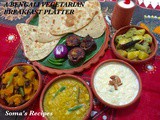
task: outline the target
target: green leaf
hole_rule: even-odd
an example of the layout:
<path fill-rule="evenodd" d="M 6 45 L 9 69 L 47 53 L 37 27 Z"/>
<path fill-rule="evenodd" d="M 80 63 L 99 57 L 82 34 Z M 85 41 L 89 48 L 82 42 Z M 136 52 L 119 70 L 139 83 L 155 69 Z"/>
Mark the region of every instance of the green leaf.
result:
<path fill-rule="evenodd" d="M 29 23 L 29 24 L 33 25 L 38 26 L 39 17 L 38 14 L 36 14 Z"/>
<path fill-rule="evenodd" d="M 105 41 L 105 32 L 101 37 L 94 39 L 96 43 L 97 47 L 98 48 L 90 53 L 87 53 L 85 56 L 85 58 L 82 62 L 78 64 L 73 66 L 73 65 L 70 64 L 68 59 L 66 58 L 64 62 L 61 62 L 64 64 L 60 65 L 52 64 L 53 63 L 49 62 L 49 59 L 56 59 L 52 51 L 47 57 L 43 59 L 38 61 L 39 63 L 45 66 L 56 69 L 64 69 L 62 70 L 67 69 L 71 69 L 77 67 L 78 67 L 84 64 L 97 54 L 98 52 L 101 48 Z M 37 14 L 31 21 L 29 24 L 36 25 L 38 25 L 38 20 L 39 18 Z M 61 38 L 57 45 L 60 44 L 65 44 L 66 41 L 66 37 L 69 35 L 71 34 L 69 34 Z"/>

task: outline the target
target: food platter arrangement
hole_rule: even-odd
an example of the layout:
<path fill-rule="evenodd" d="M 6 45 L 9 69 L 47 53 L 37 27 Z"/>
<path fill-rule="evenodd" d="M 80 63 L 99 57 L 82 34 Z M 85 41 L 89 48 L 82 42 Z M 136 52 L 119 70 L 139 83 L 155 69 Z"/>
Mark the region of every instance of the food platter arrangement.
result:
<path fill-rule="evenodd" d="M 97 97 L 100 102 L 109 107 L 118 109 L 127 107 L 135 103 L 140 98 L 142 87 L 141 79 L 139 74 L 131 64 L 136 64 L 143 63 L 153 58 L 157 50 L 157 42 L 154 36 L 147 30 L 141 27 L 128 25 L 117 30 L 110 42 L 112 51 L 119 59 L 112 59 L 106 60 L 100 63 L 95 67 L 91 77 L 91 90 L 87 83 L 81 78 L 72 74 L 82 72 L 83 70 L 88 69 L 94 64 L 105 54 L 108 47 L 109 37 L 110 34 L 108 25 L 102 14 L 100 3 L 96 0 L 89 0 L 85 2 L 83 7 L 57 7 L 57 9 L 63 10 L 70 9 L 74 10 L 75 14 L 44 14 L 43 11 L 46 10 L 55 11 L 51 5 L 45 6 L 41 6 L 37 9 L 42 10 L 42 14 L 35 14 L 30 16 L 26 23 L 20 23 L 16 25 L 17 30 L 21 39 L 24 55 L 32 64 L 21 63 L 11 66 L 2 72 L 0 76 L 0 106 L 5 109 L 13 111 L 21 110 L 31 105 L 40 93 L 41 89 L 42 91 L 39 104 L 41 111 L 49 114 L 45 115 L 45 119 L 50 120 L 71 120 L 69 119 L 78 120 L 87 120 L 90 116 L 93 105 L 93 97 L 92 92 Z M 59 75 L 52 80 L 42 89 L 42 80 L 40 71 L 46 72 L 48 74 L 54 74 Z M 63 1 L 66 2 L 73 2 L 71 1 Z"/>
<path fill-rule="evenodd" d="M 46 71 L 52 74 L 72 73 L 76 72 L 80 72 L 87 68 L 89 68 L 91 64 L 93 64 L 97 62 L 101 56 L 103 56 L 108 46 L 109 36 L 109 29 L 103 17 L 101 10 L 100 3 L 91 1 L 86 1 L 83 7 L 77 7 L 73 8 L 75 13 L 70 15 L 62 14 L 52 14 L 54 15 L 46 14 L 32 15 L 26 23 L 21 23 L 16 25 L 17 29 L 20 34 L 22 41 L 24 51 L 25 55 L 28 59 L 28 60 L 32 61 L 35 66 L 39 67 L 42 71 Z M 50 7 L 45 7 L 40 6 L 39 10 L 50 10 L 55 11 Z M 68 7 L 62 9 L 69 9 Z"/>

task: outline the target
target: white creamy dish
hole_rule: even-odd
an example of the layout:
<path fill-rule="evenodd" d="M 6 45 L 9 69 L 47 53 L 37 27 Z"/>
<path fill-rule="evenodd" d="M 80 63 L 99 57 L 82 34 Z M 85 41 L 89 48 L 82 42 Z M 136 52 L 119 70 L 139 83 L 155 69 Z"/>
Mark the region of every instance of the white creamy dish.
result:
<path fill-rule="evenodd" d="M 134 100 L 134 99 L 137 95 L 139 90 L 139 84 L 138 79 L 134 72 L 128 67 L 125 64 L 116 62 L 109 62 L 102 64 L 96 71 L 94 77 L 94 82 L 93 82 L 95 89 L 96 92 L 99 96 L 102 99 L 106 102 L 113 105 L 124 105 L 129 103 Z M 117 85 L 117 90 L 116 90 L 114 85 L 109 84 L 111 80 L 113 82 L 111 78 L 110 77 L 114 75 L 115 75 L 119 77 L 121 81 L 121 85 L 120 83 L 118 87 Z"/>

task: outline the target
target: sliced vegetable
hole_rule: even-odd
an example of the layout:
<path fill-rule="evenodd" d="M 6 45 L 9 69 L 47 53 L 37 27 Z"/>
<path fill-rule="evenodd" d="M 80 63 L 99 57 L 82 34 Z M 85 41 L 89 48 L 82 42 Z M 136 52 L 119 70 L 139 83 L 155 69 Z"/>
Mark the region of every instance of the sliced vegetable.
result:
<path fill-rule="evenodd" d="M 51 64 L 58 66 L 60 66 L 64 64 L 60 62 L 56 62 L 50 59 L 46 60 Z"/>
<path fill-rule="evenodd" d="M 6 89 L 12 82 L 14 77 L 14 75 L 13 73 L 10 77 L 10 79 L 7 83 Z"/>
<path fill-rule="evenodd" d="M 54 49 L 54 52 L 55 58 L 65 58 L 67 56 L 68 52 L 68 51 L 67 47 L 63 44 L 61 44 L 57 45 Z"/>
<path fill-rule="evenodd" d="M 78 87 L 77 99 L 78 104 L 79 103 L 79 99 L 80 93 L 80 88 Z"/>
<path fill-rule="evenodd" d="M 139 55 L 139 51 L 134 51 L 132 52 L 128 52 L 127 57 L 128 59 L 132 60 L 137 59 Z"/>
<path fill-rule="evenodd" d="M 24 94 L 24 90 L 21 86 L 20 88 L 20 92 L 22 96 L 26 95 Z"/>
<path fill-rule="evenodd" d="M 28 87 L 24 87 L 24 91 L 25 95 L 29 95 L 32 91 L 33 87 L 31 83 Z"/>
<path fill-rule="evenodd" d="M 22 96 L 18 94 L 16 94 L 12 96 L 7 99 L 7 102 L 12 106 L 14 103 L 17 107 L 17 105 L 21 104 L 22 98 Z"/>
<path fill-rule="evenodd" d="M 25 78 L 22 76 L 21 76 L 17 78 L 16 81 L 18 84 L 18 86 L 24 86 L 25 82 Z"/>
<path fill-rule="evenodd" d="M 11 74 L 12 76 L 11 72 L 8 72 L 2 75 L 3 80 L 2 78 L 2 84 L 7 84 L 10 79 Z"/>
<path fill-rule="evenodd" d="M 63 86 L 54 94 L 53 99 L 55 99 L 55 98 L 59 93 L 64 91 L 66 88 L 67 87 Z"/>
<path fill-rule="evenodd" d="M 147 53 L 148 47 L 149 46 L 144 46 L 138 43 L 137 44 L 136 42 L 135 47 L 137 50 L 146 51 Z"/>
<path fill-rule="evenodd" d="M 134 33 L 132 31 L 128 31 L 125 35 L 125 38 L 129 38 L 133 36 Z"/>
<path fill-rule="evenodd" d="M 145 34 L 144 37 L 144 41 L 150 44 L 152 43 L 152 38 L 149 34 Z"/>
<path fill-rule="evenodd" d="M 141 35 L 135 35 L 137 36 L 133 36 L 132 39 L 134 41 L 139 40 L 143 40 L 145 38 Z"/>
<path fill-rule="evenodd" d="M 67 110 L 70 112 L 77 110 L 83 107 L 83 104 L 82 104 L 75 106 Z"/>
<path fill-rule="evenodd" d="M 118 43 L 120 39 L 123 39 L 125 37 L 122 35 L 118 35 L 115 40 L 116 43 Z"/>
<path fill-rule="evenodd" d="M 3 91 L 6 96 L 11 96 L 9 95 L 13 94 L 13 92 L 14 88 L 12 84 L 10 85 L 5 89 Z"/>
<path fill-rule="evenodd" d="M 134 46 L 125 50 L 128 52 L 137 51 L 137 50 Z"/>
<path fill-rule="evenodd" d="M 48 59 L 53 62 L 64 62 L 66 60 L 64 58 L 58 59 L 50 59 L 52 58 Z"/>
<path fill-rule="evenodd" d="M 136 35 L 144 35 L 146 30 L 144 29 L 140 29 L 136 31 L 133 33 Z"/>
<path fill-rule="evenodd" d="M 120 55 L 124 57 L 127 57 L 127 52 L 124 50 L 117 50 Z"/>
<path fill-rule="evenodd" d="M 145 53 L 147 52 L 140 51 L 138 57 L 139 59 L 143 60 L 149 57 L 149 54 Z"/>
<path fill-rule="evenodd" d="M 13 74 L 21 72 L 20 71 L 17 66 L 15 67 L 11 70 L 12 75 Z"/>
<path fill-rule="evenodd" d="M 120 39 L 118 43 L 118 44 L 122 45 L 127 43 L 131 41 L 130 39 L 124 38 L 122 39 Z"/>
<path fill-rule="evenodd" d="M 35 78 L 35 72 L 33 71 L 29 71 L 31 72 L 26 73 L 25 78 L 29 79 L 30 80 L 36 79 Z"/>
<path fill-rule="evenodd" d="M 137 43 L 141 41 L 139 40 L 135 40 L 137 41 L 132 41 L 125 44 L 119 46 L 120 49 L 125 49 L 129 48 L 133 46 Z"/>

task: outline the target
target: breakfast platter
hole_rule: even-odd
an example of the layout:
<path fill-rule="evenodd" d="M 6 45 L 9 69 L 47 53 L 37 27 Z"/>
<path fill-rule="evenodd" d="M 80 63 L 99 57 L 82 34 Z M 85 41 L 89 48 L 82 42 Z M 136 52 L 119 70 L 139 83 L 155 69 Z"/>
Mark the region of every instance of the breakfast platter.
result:
<path fill-rule="evenodd" d="M 159 75 L 157 67 L 158 65 L 157 55 L 158 48 L 157 37 L 145 26 L 139 23 L 136 25 L 131 25 L 132 14 L 136 8 L 136 0 L 121 0 L 116 2 L 116 4 L 111 3 L 114 9 L 111 14 L 113 16 L 104 16 L 104 5 L 97 0 L 87 0 L 83 2 L 67 0 L 56 0 L 56 2 L 49 2 L 45 5 L 41 4 L 36 8 L 36 13 L 33 14 L 26 18 L 25 22 L 22 23 L 18 22 L 15 26 L 15 34 L 10 34 L 6 40 L 11 46 L 15 42 L 19 43 L 16 47 L 18 52 L 14 54 L 15 60 L 8 67 L 4 67 L 2 72 L 0 70 L 0 107 L 9 112 L 12 111 L 25 111 L 24 117 L 28 120 L 36 119 L 41 120 L 110 120 L 115 113 L 119 114 L 124 111 L 132 115 L 136 110 L 144 108 L 143 103 L 147 95 L 147 91 L 144 98 L 144 88 L 148 90 L 151 83 L 157 82 L 155 76 Z M 158 34 L 158 27 L 154 30 Z M 159 89 L 156 84 L 153 89 L 155 88 Z M 16 39 L 11 42 L 11 39 Z M 125 16 L 127 20 L 126 22 L 124 16 Z M 125 20 L 121 19 L 122 16 Z"/>
<path fill-rule="evenodd" d="M 107 23 L 105 21 L 102 14 L 100 4 L 97 2 L 88 2 L 88 1 L 84 3 L 86 7 L 92 5 L 91 10 L 89 9 L 94 15 L 91 16 L 90 21 L 85 23 L 86 26 L 81 25 L 81 27 L 75 29 L 76 23 L 74 27 L 74 23 L 70 28 L 67 28 L 69 26 L 65 26 L 67 31 L 66 33 L 60 31 L 58 34 L 54 35 L 49 33 L 50 29 L 49 28 L 51 24 L 53 27 L 56 27 L 57 24 L 60 24 L 58 20 L 53 18 L 58 16 L 49 15 L 45 14 L 45 15 L 41 14 L 39 15 L 35 14 L 31 16 L 30 17 L 26 22 L 28 24 L 19 24 L 17 25 L 17 29 L 19 32 L 22 40 L 24 52 L 26 57 L 36 66 L 43 71 L 47 72 L 51 74 L 55 74 L 72 73 L 81 72 L 85 69 L 89 68 L 92 64 L 96 63 L 99 59 L 101 57 L 104 55 L 105 51 L 108 47 L 109 35 L 109 27 Z M 73 49 L 77 47 L 82 48 L 85 53 L 84 54 L 86 55 L 82 55 L 82 58 L 78 57 L 73 59 L 77 59 L 77 61 L 69 59 L 72 53 L 67 51 L 76 51 Z M 56 50 L 54 49 L 60 49 L 61 46 L 61 49 L 65 49 L 66 50 L 60 54 L 62 55 L 56 55 Z M 27 43 L 25 39 L 32 39 L 32 41 L 36 39 L 37 41 L 33 43 L 30 40 L 30 43 Z M 42 5 L 39 9 L 47 9 L 54 10 L 50 8 L 52 7 L 42 7 Z M 24 34 L 26 31 L 30 33 L 30 38 L 26 38 L 28 37 Z M 81 17 L 81 15 L 76 15 L 79 14 L 77 11 L 75 18 L 78 16 L 78 21 Z M 28 48 L 29 44 L 34 44 L 32 48 Z M 63 18 L 68 17 L 65 15 L 57 15 L 62 17 Z M 93 10 L 92 11 L 92 7 L 97 7 L 97 9 Z M 60 27 L 60 25 L 58 26 L 59 30 L 62 25 L 63 20 Z M 35 47 L 39 45 L 38 44 L 42 47 L 41 48 Z M 74 17 L 73 15 L 67 15 L 71 17 L 70 18 Z M 80 25 L 80 22 L 84 22 L 84 19 L 79 22 Z M 37 48 L 36 52 L 33 48 Z M 54 20 L 55 24 L 56 25 L 52 24 Z M 49 18 L 50 16 L 50 20 L 49 20 L 45 18 Z M 76 20 L 71 21 L 75 23 Z M 99 23 L 98 26 L 94 24 Z M 52 39 L 56 39 L 55 40 L 51 42 Z M 34 50 L 34 51 L 29 51 L 30 49 Z M 35 30 L 35 28 L 37 30 L 37 34 Z M 33 36 L 31 35 L 35 35 L 38 37 Z M 34 31 L 29 31 L 31 29 Z M 26 30 L 24 29 L 22 28 L 26 28 Z M 44 35 L 48 35 L 47 37 Z M 48 30 L 48 32 L 45 31 Z M 45 28 L 43 27 L 46 26 Z"/>

